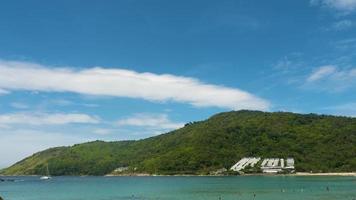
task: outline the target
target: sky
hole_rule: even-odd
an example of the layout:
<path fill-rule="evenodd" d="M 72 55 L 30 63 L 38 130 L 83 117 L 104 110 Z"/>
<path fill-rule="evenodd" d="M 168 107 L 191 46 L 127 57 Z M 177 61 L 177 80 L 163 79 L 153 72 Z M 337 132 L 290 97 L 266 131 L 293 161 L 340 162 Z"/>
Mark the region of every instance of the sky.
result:
<path fill-rule="evenodd" d="M 75 0 L 49 1 L 31 0 L 2 0 L 0 8 L 0 168 L 8 166 L 36 152 L 50 147 L 67 145 L 96 140 L 108 141 L 142 139 L 183 127 L 185 123 L 203 120 L 219 112 L 244 109 L 274 112 L 279 111 L 326 114 L 356 117 L 356 0 L 273 0 L 269 1 L 245 0 L 211 0 L 176 1 L 154 0 L 147 1 L 131 0 L 95 0 L 91 1 Z"/>

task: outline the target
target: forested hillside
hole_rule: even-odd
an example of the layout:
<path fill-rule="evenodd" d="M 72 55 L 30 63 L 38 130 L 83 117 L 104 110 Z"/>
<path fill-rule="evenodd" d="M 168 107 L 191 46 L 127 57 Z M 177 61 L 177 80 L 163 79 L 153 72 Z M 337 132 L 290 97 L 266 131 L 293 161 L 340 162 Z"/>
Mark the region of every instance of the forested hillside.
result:
<path fill-rule="evenodd" d="M 280 112 L 273 113 L 254 111 L 235 111 L 215 115 L 205 121 L 189 123 L 183 128 L 161 135 L 136 141 L 103 142 L 99 141 L 75 145 L 70 147 L 62 147 L 49 149 L 35 154 L 0 172 L 7 175 L 30 174 L 43 174 L 46 164 L 48 164 L 52 175 L 102 175 L 110 173 L 118 167 L 129 167 L 129 171 L 136 173 L 165 174 L 206 174 L 222 167 L 229 168 L 242 157 L 250 156 L 269 157 L 294 157 L 296 161 L 296 171 L 331 172 L 345 172 L 356 171 L 356 118 L 330 116 L 310 114 L 306 115 Z"/>

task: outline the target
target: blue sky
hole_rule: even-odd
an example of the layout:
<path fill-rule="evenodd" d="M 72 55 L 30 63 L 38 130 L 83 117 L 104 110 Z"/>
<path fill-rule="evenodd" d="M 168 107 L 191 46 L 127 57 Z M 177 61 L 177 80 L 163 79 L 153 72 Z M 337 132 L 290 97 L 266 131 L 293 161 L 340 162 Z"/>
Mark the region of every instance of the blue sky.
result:
<path fill-rule="evenodd" d="M 114 140 L 139 139 L 159 134 L 182 126 L 187 122 L 205 119 L 218 112 L 243 109 L 356 116 L 356 0 L 328 0 L 218 1 L 154 1 L 126 0 L 84 1 L 72 0 L 51 2 L 31 0 L 25 1 L 1 1 L 0 15 L 0 167 L 5 167 L 34 152 L 54 146 L 66 145 L 93 140 Z"/>

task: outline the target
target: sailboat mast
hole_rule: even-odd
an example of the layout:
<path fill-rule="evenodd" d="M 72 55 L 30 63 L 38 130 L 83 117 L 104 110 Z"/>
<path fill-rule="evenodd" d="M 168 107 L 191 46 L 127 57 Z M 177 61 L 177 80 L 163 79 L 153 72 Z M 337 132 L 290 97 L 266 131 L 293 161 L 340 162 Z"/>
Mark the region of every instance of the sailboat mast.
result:
<path fill-rule="evenodd" d="M 46 169 L 46 176 L 49 176 L 49 171 L 48 164 L 47 162 Z"/>

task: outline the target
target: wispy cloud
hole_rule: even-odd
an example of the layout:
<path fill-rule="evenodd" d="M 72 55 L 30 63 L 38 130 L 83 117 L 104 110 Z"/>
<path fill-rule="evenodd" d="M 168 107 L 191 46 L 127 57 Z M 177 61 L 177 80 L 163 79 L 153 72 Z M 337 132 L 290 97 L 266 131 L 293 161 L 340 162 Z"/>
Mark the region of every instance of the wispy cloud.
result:
<path fill-rule="evenodd" d="M 331 75 L 337 70 L 335 66 L 330 65 L 328 66 L 323 66 L 318 68 L 311 73 L 307 79 L 308 82 L 313 82 L 318 80 L 323 79 Z"/>
<path fill-rule="evenodd" d="M 17 124 L 24 125 L 60 125 L 74 123 L 87 123 L 94 124 L 99 123 L 99 119 L 95 117 L 84 114 L 76 114 L 78 113 L 71 114 L 67 114 L 57 113 L 53 114 L 43 113 L 13 113 L 9 114 L 4 114 L 0 115 L 0 124 L 5 125 Z"/>
<path fill-rule="evenodd" d="M 108 135 L 113 133 L 115 131 L 112 129 L 102 128 L 98 128 L 94 130 L 93 133 L 100 135 Z"/>
<path fill-rule="evenodd" d="M 356 117 L 356 102 L 351 102 L 347 103 L 333 106 L 329 106 L 322 109 L 327 111 L 331 112 L 331 114 L 341 115 L 346 116 Z"/>
<path fill-rule="evenodd" d="M 120 97 L 140 98 L 151 101 L 173 101 L 187 103 L 199 107 L 217 107 L 233 109 L 244 109 L 269 110 L 269 102 L 245 91 L 239 89 L 204 83 L 194 78 L 178 76 L 167 74 L 139 73 L 134 71 L 121 69 L 107 69 L 98 67 L 80 70 L 76 70 L 71 68 L 53 68 L 37 64 L 22 62 L 0 61 L 0 87 L 9 90 L 24 90 L 54 92 L 71 92 L 89 95 L 98 95 Z"/>
<path fill-rule="evenodd" d="M 9 91 L 5 90 L 0 88 L 0 95 L 9 94 Z"/>
<path fill-rule="evenodd" d="M 347 14 L 356 10 L 356 0 L 311 0 L 310 3 L 314 6 L 318 6 L 327 7 Z"/>
<path fill-rule="evenodd" d="M 76 102 L 74 101 L 63 99 L 50 99 L 52 100 L 48 100 L 45 102 L 44 103 L 52 105 L 61 106 L 80 106 L 93 108 L 95 107 L 99 107 L 99 105 L 91 103 Z"/>
<path fill-rule="evenodd" d="M 27 104 L 19 102 L 13 102 L 10 104 L 13 108 L 20 109 L 26 109 L 30 107 L 27 105 Z"/>
<path fill-rule="evenodd" d="M 185 123 L 175 122 L 171 121 L 168 116 L 167 114 L 147 113 L 138 113 L 123 119 L 118 120 L 117 123 L 118 126 L 127 126 L 136 127 L 153 130 L 157 132 L 163 133 L 162 132 L 171 130 L 183 127 Z"/>
<path fill-rule="evenodd" d="M 336 66 L 330 65 L 326 66 L 322 66 L 317 68 L 306 78 L 306 82 L 305 86 L 310 87 L 317 88 L 330 91 L 339 91 L 356 86 L 356 68 L 347 68 L 343 69 Z"/>
<path fill-rule="evenodd" d="M 293 52 L 288 55 L 281 58 L 274 64 L 273 63 L 273 68 L 283 74 L 288 74 L 298 72 L 302 70 L 305 64 L 302 58 L 303 54 L 299 52 Z"/>
<path fill-rule="evenodd" d="M 73 103 L 75 102 L 64 99 L 52 99 L 48 101 L 48 103 L 59 106 L 67 106 L 75 104 Z"/>
<path fill-rule="evenodd" d="M 340 41 L 331 42 L 330 45 L 337 48 L 337 49 L 344 50 L 349 52 L 351 50 L 356 49 L 356 38 L 347 38 L 349 39 L 338 40 Z"/>
<path fill-rule="evenodd" d="M 339 31 L 343 31 L 351 28 L 355 26 L 356 24 L 356 23 L 350 20 L 342 20 L 340 21 L 334 22 L 331 27 L 331 30 Z"/>

